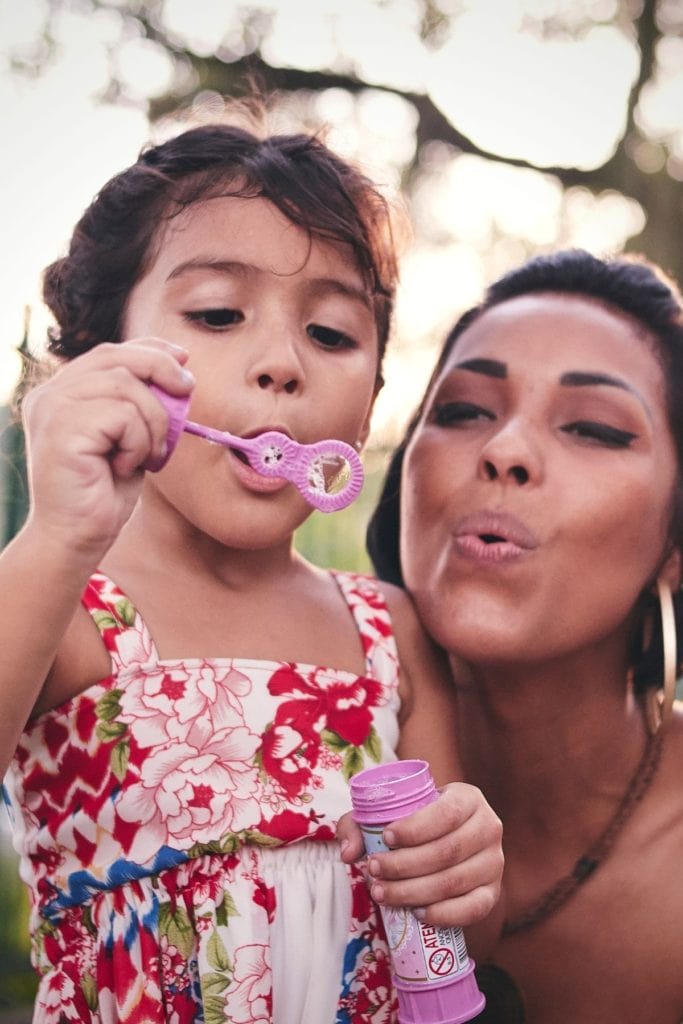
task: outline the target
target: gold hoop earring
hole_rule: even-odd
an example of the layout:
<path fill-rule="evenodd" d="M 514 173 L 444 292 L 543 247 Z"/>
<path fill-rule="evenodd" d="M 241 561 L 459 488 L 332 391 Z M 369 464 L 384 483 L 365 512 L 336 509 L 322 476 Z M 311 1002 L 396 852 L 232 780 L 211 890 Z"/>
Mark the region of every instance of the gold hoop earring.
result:
<path fill-rule="evenodd" d="M 663 689 L 649 689 L 646 696 L 646 716 L 650 732 L 655 732 L 667 724 L 672 714 L 676 688 L 677 674 L 677 640 L 674 607 L 671 589 L 666 581 L 660 577 L 657 581 L 657 590 L 660 607 L 662 634 L 663 666 Z"/>
<path fill-rule="evenodd" d="M 673 600 L 671 589 L 666 581 L 660 577 L 657 581 L 657 585 L 662 623 L 664 671 L 663 678 L 662 705 L 662 725 L 666 725 L 672 714 L 675 696 L 677 672 L 677 644 L 676 627 Z"/>

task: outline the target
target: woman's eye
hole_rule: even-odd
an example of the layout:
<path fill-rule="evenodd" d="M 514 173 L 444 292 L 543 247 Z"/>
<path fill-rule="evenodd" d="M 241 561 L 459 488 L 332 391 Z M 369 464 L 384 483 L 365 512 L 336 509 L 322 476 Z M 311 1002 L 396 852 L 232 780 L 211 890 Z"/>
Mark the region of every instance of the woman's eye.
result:
<path fill-rule="evenodd" d="M 470 402 L 458 401 L 451 401 L 438 404 L 434 406 L 430 416 L 430 421 L 439 426 L 447 426 L 463 424 L 480 420 L 494 421 L 495 417 L 492 412 Z"/>
<path fill-rule="evenodd" d="M 311 324 L 306 327 L 307 334 L 317 342 L 322 347 L 329 350 L 356 348 L 356 342 L 350 337 L 342 332 L 335 329 L 316 324 Z"/>
<path fill-rule="evenodd" d="M 560 428 L 565 432 L 573 435 L 583 440 L 612 448 L 627 448 L 638 435 L 606 424 L 589 421 L 577 421 L 566 425 Z"/>
<path fill-rule="evenodd" d="M 244 320 L 244 316 L 239 310 L 221 307 L 186 312 L 185 316 L 189 321 L 200 324 L 211 330 L 220 330 L 233 325 L 240 323 Z"/>

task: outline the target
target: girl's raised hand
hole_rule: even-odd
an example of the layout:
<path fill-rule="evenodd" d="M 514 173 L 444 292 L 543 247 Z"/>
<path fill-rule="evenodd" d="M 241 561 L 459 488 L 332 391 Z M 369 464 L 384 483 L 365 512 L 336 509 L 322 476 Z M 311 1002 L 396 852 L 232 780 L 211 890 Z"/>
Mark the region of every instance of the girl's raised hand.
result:
<path fill-rule="evenodd" d="M 379 904 L 410 907 L 422 921 L 434 925 L 467 926 L 487 918 L 499 900 L 504 862 L 502 847 L 502 824 L 478 788 L 458 782 L 443 787 L 434 803 L 385 827 L 383 835 L 391 851 L 370 856 L 366 868 L 372 897 Z M 364 856 L 362 834 L 349 812 L 340 819 L 336 833 L 342 847 L 342 859 L 348 864 Z"/>
<path fill-rule="evenodd" d="M 30 392 L 24 402 L 23 413 L 26 432 L 31 502 L 30 523 L 40 530 L 41 540 L 70 548 L 94 563 L 107 551 L 131 513 L 138 496 L 144 474 L 141 466 L 149 456 L 163 453 L 168 426 L 167 413 L 146 385 L 151 381 L 175 395 L 188 394 L 193 385 L 192 375 L 183 368 L 188 353 L 163 339 L 152 338 L 119 344 L 101 344 L 61 367 L 53 377 Z"/>

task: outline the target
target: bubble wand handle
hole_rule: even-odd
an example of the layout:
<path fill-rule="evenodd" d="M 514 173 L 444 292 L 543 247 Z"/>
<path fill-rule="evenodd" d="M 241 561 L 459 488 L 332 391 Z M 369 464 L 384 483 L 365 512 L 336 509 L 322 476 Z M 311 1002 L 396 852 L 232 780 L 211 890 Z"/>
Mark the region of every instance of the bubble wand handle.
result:
<path fill-rule="evenodd" d="M 244 438 L 188 420 L 189 397 L 171 396 L 153 384 L 149 386 L 167 410 L 169 421 L 166 455 L 162 458 L 148 460 L 144 469 L 157 471 L 166 464 L 184 431 L 212 442 L 242 452 L 247 458 L 251 467 L 262 476 L 286 479 L 296 487 L 308 503 L 322 512 L 336 511 L 349 505 L 358 495 L 363 485 L 364 476 L 362 464 L 357 452 L 349 445 L 337 439 L 322 440 L 312 444 L 302 444 L 277 431 L 268 431 L 251 438 Z"/>

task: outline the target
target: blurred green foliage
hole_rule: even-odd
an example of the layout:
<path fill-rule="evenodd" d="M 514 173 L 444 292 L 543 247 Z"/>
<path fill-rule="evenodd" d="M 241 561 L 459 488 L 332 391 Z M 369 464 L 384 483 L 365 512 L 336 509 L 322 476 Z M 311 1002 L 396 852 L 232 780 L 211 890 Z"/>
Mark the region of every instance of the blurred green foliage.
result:
<path fill-rule="evenodd" d="M 28 489 L 26 479 L 23 432 L 6 407 L 0 407 L 0 547 L 4 546 L 20 528 L 26 516 L 28 504 Z"/>
<path fill-rule="evenodd" d="M 31 1004 L 36 990 L 37 979 L 29 960 L 28 913 L 28 898 L 26 889 L 18 874 L 17 858 L 10 844 L 8 831 L 3 828 L 0 832 L 0 1021 L 18 1021 L 18 1017 L 5 1017 L 6 1013 Z M 0 807 L 0 814 L 5 814 L 5 810 Z"/>

